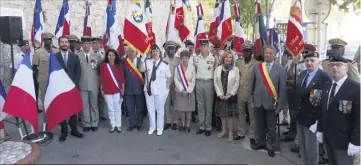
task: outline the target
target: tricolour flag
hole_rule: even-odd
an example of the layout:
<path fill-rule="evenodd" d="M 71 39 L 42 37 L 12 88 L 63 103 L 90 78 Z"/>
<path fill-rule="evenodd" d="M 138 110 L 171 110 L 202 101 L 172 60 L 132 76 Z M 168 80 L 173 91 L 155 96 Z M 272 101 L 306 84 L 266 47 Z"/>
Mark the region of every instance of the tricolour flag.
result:
<path fill-rule="evenodd" d="M 156 43 L 156 38 L 152 28 L 152 6 L 150 0 L 146 0 L 145 5 L 145 12 L 144 17 L 145 15 L 145 24 L 148 36 L 148 38 L 151 46 L 152 45 Z"/>
<path fill-rule="evenodd" d="M 81 97 L 80 93 L 78 89 L 59 63 L 53 52 L 50 53 L 49 67 L 49 71 L 47 84 L 44 102 L 44 106 L 46 117 L 46 121 L 48 125 L 48 129 L 51 130 L 58 124 L 67 119 L 71 116 L 77 114 L 83 110 L 83 106 Z"/>
<path fill-rule="evenodd" d="M 43 13 L 42 9 L 41 0 L 36 0 L 35 5 L 34 12 L 33 23 L 31 33 L 31 41 L 35 47 L 36 48 L 41 47 L 42 43 L 42 38 L 41 36 L 44 31 L 44 26 L 43 28 L 44 22 Z"/>
<path fill-rule="evenodd" d="M 3 112 L 3 108 L 5 101 L 6 97 L 6 93 L 2 83 L 0 80 L 0 132 L 5 128 L 3 120 L 6 118 L 7 114 L 8 113 Z"/>
<path fill-rule="evenodd" d="M 220 44 L 220 40 L 221 39 L 217 38 L 217 29 L 219 25 L 219 21 L 220 9 L 221 5 L 219 4 L 218 0 L 216 0 L 215 6 L 213 10 L 213 13 L 211 19 L 210 27 L 208 33 L 209 42 L 213 44 L 213 45 Z"/>
<path fill-rule="evenodd" d="M 232 37 L 233 32 L 231 16 L 231 12 L 229 0 L 224 0 L 222 3 L 220 11 L 219 20 L 219 25 L 217 31 L 217 38 L 221 39 L 220 40 L 220 43 L 221 49 L 224 49 L 228 40 Z"/>
<path fill-rule="evenodd" d="M 241 52 L 243 51 L 242 46 L 244 44 L 245 40 L 245 36 L 241 21 L 240 10 L 239 5 L 238 3 L 234 3 L 233 6 L 236 20 L 235 21 L 235 36 L 233 42 L 233 49 L 237 52 Z"/>
<path fill-rule="evenodd" d="M 263 16 L 261 10 L 260 0 L 256 0 L 255 3 L 256 12 L 255 19 L 256 20 L 255 25 L 254 34 L 255 32 L 255 36 L 254 47 L 255 45 L 254 52 L 254 56 L 263 56 L 262 51 L 263 53 L 263 47 L 266 45 L 268 45 L 267 32 L 266 25 L 265 27 Z"/>
<path fill-rule="evenodd" d="M 196 54 L 199 54 L 200 48 L 200 41 L 201 39 L 205 39 L 207 38 L 206 33 L 204 28 L 203 15 L 203 8 L 201 3 L 199 1 L 199 4 L 197 6 L 197 14 L 198 18 L 196 26 L 194 35 L 195 41 L 195 50 Z"/>
<path fill-rule="evenodd" d="M 90 25 L 91 21 L 90 16 L 90 5 L 91 5 L 89 1 L 90 0 L 86 0 L 85 5 L 85 14 L 84 21 L 83 32 L 83 36 L 92 36 L 92 29 Z"/>
<path fill-rule="evenodd" d="M 60 36 L 69 35 L 70 35 L 70 9 L 69 5 L 68 0 L 63 0 L 63 4 L 59 15 L 57 24 L 55 32 L 55 36 L 53 42 L 54 46 L 58 47 L 58 39 Z"/>
<path fill-rule="evenodd" d="M 15 117 L 18 117 L 24 120 L 29 122 L 34 127 L 36 135 L 38 132 L 38 119 L 37 104 L 35 96 L 35 89 L 34 84 L 32 67 L 30 59 L 30 50 L 28 50 L 25 55 L 22 62 L 17 71 L 15 75 L 4 104 L 3 111 L 4 112 Z"/>
<path fill-rule="evenodd" d="M 303 49 L 304 47 L 303 31 L 302 24 L 302 5 L 301 0 L 295 0 L 292 4 L 290 11 L 290 15 L 287 27 L 286 46 L 286 48 L 290 54 L 294 56 L 298 56 Z"/>
<path fill-rule="evenodd" d="M 272 28 L 268 29 L 268 43 L 276 48 L 276 52 L 278 53 L 279 51 L 279 40 L 277 30 L 275 28 Z"/>
<path fill-rule="evenodd" d="M 123 40 L 120 32 L 121 32 L 118 26 L 118 24 L 116 18 L 116 0 L 108 0 L 108 2 L 106 10 L 106 17 L 105 23 L 106 27 L 106 31 L 103 37 L 103 45 L 105 50 L 112 49 L 113 49 L 117 50 L 120 56 L 124 55 L 125 51 L 124 45 L 123 44 Z"/>
<path fill-rule="evenodd" d="M 149 51 L 150 47 L 150 42 L 148 38 L 148 34 L 146 29 L 143 12 L 140 1 L 138 0 L 131 0 L 131 2 L 128 11 L 124 20 L 124 39 L 125 43 L 126 43 L 140 54 L 143 55 L 147 53 Z"/>
<path fill-rule="evenodd" d="M 185 17 L 187 12 L 187 7 L 184 7 L 185 6 L 183 1 L 185 0 L 175 0 L 175 17 L 174 26 L 177 31 L 178 31 L 178 35 L 182 43 L 183 42 L 189 37 L 190 32 L 189 28 L 185 25 Z"/>

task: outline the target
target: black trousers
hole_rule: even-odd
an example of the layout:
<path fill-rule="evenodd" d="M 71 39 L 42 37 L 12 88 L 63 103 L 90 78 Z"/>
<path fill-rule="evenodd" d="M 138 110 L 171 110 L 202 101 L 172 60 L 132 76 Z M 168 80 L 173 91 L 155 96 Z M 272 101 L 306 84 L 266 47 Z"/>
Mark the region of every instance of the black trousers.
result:
<path fill-rule="evenodd" d="M 288 89 L 288 102 L 289 112 L 291 120 L 290 124 L 290 128 L 288 132 L 288 136 L 291 137 L 295 138 L 297 133 L 297 123 L 295 119 L 295 111 L 296 107 L 295 100 L 294 96 L 295 92 L 293 89 Z"/>
<path fill-rule="evenodd" d="M 69 119 L 69 124 L 72 131 L 78 131 L 77 126 L 77 114 L 72 116 Z M 68 133 L 68 126 L 67 126 L 68 124 L 66 120 L 62 122 L 61 123 L 61 134 L 63 135 L 67 135 Z"/>
<path fill-rule="evenodd" d="M 145 110 L 143 109 L 145 108 L 144 94 L 142 95 L 125 95 L 124 98 L 126 109 L 129 117 L 129 122 L 130 126 L 142 126 L 142 123 Z"/>
<path fill-rule="evenodd" d="M 277 117 L 275 114 L 275 110 L 271 109 L 273 110 L 266 109 L 262 106 L 260 107 L 256 107 L 255 109 L 256 129 L 257 143 L 264 145 L 266 145 L 267 149 L 272 150 L 275 148 L 276 142 L 276 129 Z"/>
<path fill-rule="evenodd" d="M 38 105 L 38 101 L 39 89 L 39 82 L 37 80 L 37 74 L 33 74 L 34 83 L 35 93 L 36 100 L 37 104 L 37 108 L 39 109 Z"/>

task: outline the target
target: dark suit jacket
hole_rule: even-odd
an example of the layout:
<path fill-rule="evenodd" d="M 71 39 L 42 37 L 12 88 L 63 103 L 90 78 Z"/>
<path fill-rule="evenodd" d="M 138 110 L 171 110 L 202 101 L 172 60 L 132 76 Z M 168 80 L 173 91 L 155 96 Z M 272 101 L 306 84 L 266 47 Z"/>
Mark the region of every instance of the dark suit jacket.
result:
<path fill-rule="evenodd" d="M 66 66 L 62 56 L 61 52 L 56 53 L 55 55 L 57 58 L 60 64 L 66 72 L 67 74 L 77 87 L 79 85 L 79 81 L 81 76 L 81 70 L 80 61 L 77 55 L 69 51 L 68 53 L 68 57 L 67 64 Z"/>
<path fill-rule="evenodd" d="M 317 106 L 312 105 L 310 102 L 310 94 L 312 89 L 322 90 L 325 82 L 330 81 L 331 81 L 331 77 L 324 71 L 320 69 L 318 69 L 318 70 L 309 84 L 306 88 L 301 88 L 302 83 L 307 73 L 307 70 L 302 71 L 298 77 L 297 80 L 297 86 L 295 98 L 296 108 L 296 119 L 300 124 L 304 126 L 309 127 L 313 124 L 318 120 L 318 112 L 321 108 L 320 104 Z"/>
<path fill-rule="evenodd" d="M 125 62 L 125 59 L 124 62 L 124 67 L 125 85 L 125 89 L 124 94 L 127 95 L 142 95 L 143 93 L 143 86 L 137 77 L 135 77 Z M 136 67 L 140 70 L 142 62 L 140 57 L 137 57 L 137 63 Z"/>
<path fill-rule="evenodd" d="M 262 106 L 266 109 L 273 110 L 274 100 L 272 96 L 269 93 L 262 78 L 261 73 L 259 68 L 259 64 L 257 64 L 254 68 L 254 73 L 252 87 L 249 93 L 248 103 L 254 103 L 255 108 L 256 107 L 260 107 Z M 271 79 L 275 87 L 275 89 L 278 95 L 278 104 L 276 109 L 282 110 L 287 102 L 287 97 L 286 76 L 286 72 L 284 68 L 280 65 L 274 62 L 269 73 Z"/>
<path fill-rule="evenodd" d="M 347 150 L 349 142 L 353 144 L 353 145 L 360 146 L 360 84 L 352 80 L 348 77 L 338 91 L 332 101 L 330 101 L 328 109 L 327 110 L 328 96 L 331 90 L 332 81 L 326 82 L 323 89 L 321 102 L 322 102 L 320 114 L 319 113 L 320 120 L 318 123 L 317 130 L 323 133 L 324 137 L 326 137 L 332 147 L 336 149 L 340 149 Z M 352 101 L 352 107 L 350 112 L 344 113 L 339 110 L 339 101 L 342 100 Z"/>

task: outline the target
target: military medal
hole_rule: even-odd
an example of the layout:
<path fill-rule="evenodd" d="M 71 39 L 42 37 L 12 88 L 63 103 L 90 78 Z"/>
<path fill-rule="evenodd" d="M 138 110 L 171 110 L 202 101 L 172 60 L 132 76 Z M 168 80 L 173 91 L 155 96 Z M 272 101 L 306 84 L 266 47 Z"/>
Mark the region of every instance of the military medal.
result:
<path fill-rule="evenodd" d="M 352 101 L 347 101 L 347 103 L 346 108 L 348 113 L 350 113 L 352 108 Z"/>
<path fill-rule="evenodd" d="M 343 112 L 342 111 L 342 103 L 343 105 L 342 100 L 340 100 L 339 103 L 339 111 Z"/>
<path fill-rule="evenodd" d="M 90 60 L 92 69 L 95 69 L 97 66 L 97 60 L 93 59 Z"/>

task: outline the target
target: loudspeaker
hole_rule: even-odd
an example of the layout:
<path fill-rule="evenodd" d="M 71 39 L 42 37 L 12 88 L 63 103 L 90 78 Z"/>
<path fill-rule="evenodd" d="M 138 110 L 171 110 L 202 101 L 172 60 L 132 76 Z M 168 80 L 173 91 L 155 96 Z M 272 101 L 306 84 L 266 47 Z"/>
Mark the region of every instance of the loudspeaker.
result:
<path fill-rule="evenodd" d="M 0 17 L 0 32 L 1 40 L 3 43 L 12 44 L 17 44 L 23 41 L 22 21 L 22 19 L 21 17 L 9 16 L 4 16 Z"/>

